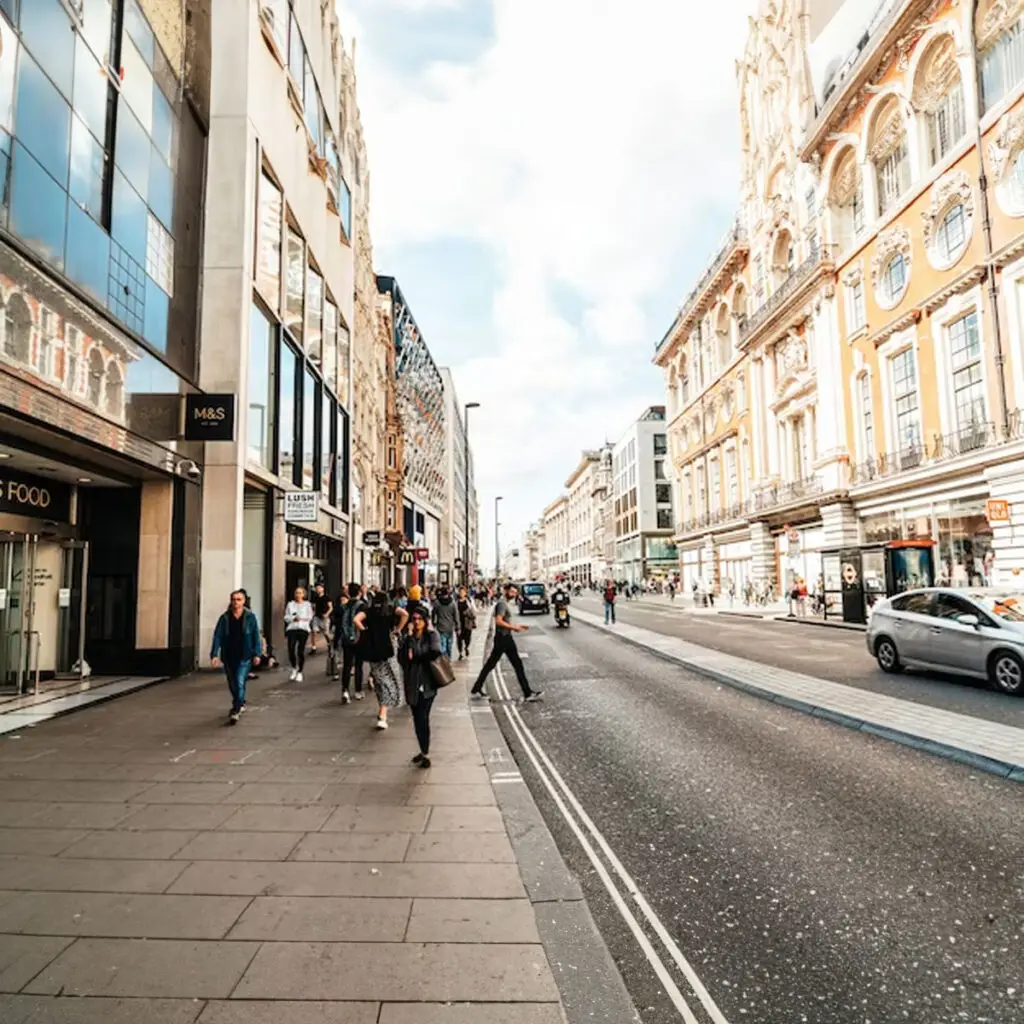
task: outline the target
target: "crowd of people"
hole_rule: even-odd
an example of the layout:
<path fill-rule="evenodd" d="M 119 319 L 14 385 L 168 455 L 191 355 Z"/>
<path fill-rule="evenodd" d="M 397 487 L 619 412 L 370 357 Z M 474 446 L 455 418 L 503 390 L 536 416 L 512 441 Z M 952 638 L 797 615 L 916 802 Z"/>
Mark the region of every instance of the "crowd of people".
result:
<path fill-rule="evenodd" d="M 430 713 L 438 690 L 451 681 L 450 659 L 468 659 L 479 610 L 494 605 L 495 631 L 493 650 L 472 688 L 473 696 L 483 697 L 485 680 L 503 656 L 512 664 L 526 700 L 538 700 L 542 694 L 531 689 L 513 635 L 528 628 L 513 622 L 511 610 L 516 594 L 512 586 L 500 597 L 496 587 L 484 584 L 452 590 L 451 586 L 383 588 L 352 582 L 333 599 L 319 582 L 310 596 L 302 586 L 295 589 L 283 612 L 290 683 L 304 683 L 307 657 L 325 653 L 325 679 L 340 685 L 341 704 L 364 700 L 364 690 L 372 689 L 378 704 L 375 729 L 389 729 L 389 712 L 403 704 L 409 705 L 419 749 L 412 762 L 424 768 L 430 767 Z M 232 592 L 229 605 L 216 624 L 210 654 L 212 666 L 224 669 L 231 697 L 228 725 L 236 725 L 245 711 L 247 682 L 259 671 L 278 664 L 244 589 Z"/>

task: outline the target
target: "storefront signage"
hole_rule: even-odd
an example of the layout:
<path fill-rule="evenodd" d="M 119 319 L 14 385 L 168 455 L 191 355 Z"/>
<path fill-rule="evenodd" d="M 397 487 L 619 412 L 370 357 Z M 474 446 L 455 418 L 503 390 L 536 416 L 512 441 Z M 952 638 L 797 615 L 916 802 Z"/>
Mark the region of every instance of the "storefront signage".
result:
<path fill-rule="evenodd" d="M 371 566 L 379 567 L 379 566 L 383 565 L 383 553 L 379 550 L 371 551 L 370 562 Z"/>
<path fill-rule="evenodd" d="M 411 548 L 402 548 L 397 553 L 397 564 L 401 566 L 412 566 L 416 564 L 416 551 Z"/>
<path fill-rule="evenodd" d="M 286 523 L 317 523 L 319 518 L 319 507 L 320 493 L 315 491 L 292 491 L 284 493 L 284 518 Z"/>
<path fill-rule="evenodd" d="M 379 547 L 381 542 L 381 534 L 379 530 L 364 530 L 362 536 L 363 545 L 367 547 Z"/>
<path fill-rule="evenodd" d="M 69 608 L 71 605 L 71 592 L 70 588 L 58 588 L 58 608 Z"/>
<path fill-rule="evenodd" d="M 185 416 L 184 439 L 188 441 L 233 441 L 235 430 L 235 394 L 187 394 L 185 398 Z"/>
<path fill-rule="evenodd" d="M 1010 509 L 1008 500 L 998 499 L 987 499 L 985 506 L 985 514 L 989 523 L 1006 523 L 1010 522 Z"/>
<path fill-rule="evenodd" d="M 428 548 L 416 548 L 415 551 L 416 562 L 424 562 L 429 560 L 430 553 Z"/>
<path fill-rule="evenodd" d="M 456 558 L 454 561 L 454 565 L 455 569 L 461 569 L 463 566 L 463 560 L 460 558 Z"/>
<path fill-rule="evenodd" d="M 0 511 L 20 515 L 51 520 L 57 522 L 68 522 L 70 518 L 70 487 L 62 483 L 11 471 L 0 475 Z"/>

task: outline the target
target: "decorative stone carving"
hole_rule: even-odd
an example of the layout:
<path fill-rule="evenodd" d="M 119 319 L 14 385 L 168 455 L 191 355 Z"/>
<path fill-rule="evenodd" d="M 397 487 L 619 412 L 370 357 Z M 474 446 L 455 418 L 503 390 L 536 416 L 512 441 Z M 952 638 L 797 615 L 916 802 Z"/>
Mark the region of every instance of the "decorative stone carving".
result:
<path fill-rule="evenodd" d="M 777 375 L 780 393 L 788 379 L 801 371 L 806 369 L 808 360 L 807 343 L 805 337 L 791 330 L 786 339 L 776 346 L 776 359 Z"/>
<path fill-rule="evenodd" d="M 929 205 L 922 213 L 923 223 L 923 238 L 926 248 L 931 246 L 937 226 L 950 207 L 958 200 L 964 207 L 965 217 L 972 218 L 974 207 L 973 192 L 969 176 L 966 171 L 957 171 L 945 174 L 935 182 L 931 190 Z"/>
<path fill-rule="evenodd" d="M 713 401 L 705 408 L 704 421 L 705 433 L 710 434 L 714 432 L 718 413 L 717 404 Z"/>
<path fill-rule="evenodd" d="M 894 255 L 901 252 L 907 264 L 907 274 L 908 280 L 912 255 L 912 242 L 910 232 L 903 224 L 897 223 L 879 235 L 876 244 L 876 250 L 871 262 L 871 269 L 872 287 L 877 291 L 882 273 Z"/>
<path fill-rule="evenodd" d="M 877 164 L 882 162 L 902 144 L 906 137 L 906 130 L 899 99 L 892 98 L 881 112 L 877 113 L 873 125 L 869 153 L 871 160 Z"/>
<path fill-rule="evenodd" d="M 913 104 L 919 111 L 932 112 L 960 79 L 960 70 L 956 58 L 956 46 L 952 35 L 947 34 L 939 37 L 930 44 L 929 51 L 918 71 L 913 93 Z"/>
<path fill-rule="evenodd" d="M 1024 110 L 1017 109 L 1000 117 L 995 138 L 989 145 L 989 157 L 992 167 L 993 180 L 998 183 L 1002 177 L 1010 156 L 1016 152 L 1024 141 Z"/>
<path fill-rule="evenodd" d="M 860 186 L 860 171 L 857 161 L 855 151 L 851 148 L 841 159 L 839 165 L 833 173 L 830 200 L 836 207 L 844 207 L 851 204 Z"/>
<path fill-rule="evenodd" d="M 842 284 L 847 287 L 852 287 L 863 280 L 863 262 L 859 261 L 851 266 L 843 273 L 841 280 Z"/>

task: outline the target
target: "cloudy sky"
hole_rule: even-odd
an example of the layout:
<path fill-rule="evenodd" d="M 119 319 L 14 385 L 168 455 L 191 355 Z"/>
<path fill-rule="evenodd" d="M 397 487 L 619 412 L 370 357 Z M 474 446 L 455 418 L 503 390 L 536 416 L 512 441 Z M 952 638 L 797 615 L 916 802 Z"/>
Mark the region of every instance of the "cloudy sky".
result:
<path fill-rule="evenodd" d="M 460 400 L 481 402 L 471 419 L 485 564 L 493 564 L 493 498 L 502 494 L 502 548 L 508 547 L 558 494 L 584 448 L 615 440 L 647 405 L 664 403 L 661 373 L 649 362 L 655 346 L 731 220 L 737 197 L 737 110 L 734 70 L 755 0 L 337 0 L 345 42 L 356 40 L 360 104 L 370 152 L 372 226 L 378 272 L 396 275 L 438 364 L 452 366 Z"/>

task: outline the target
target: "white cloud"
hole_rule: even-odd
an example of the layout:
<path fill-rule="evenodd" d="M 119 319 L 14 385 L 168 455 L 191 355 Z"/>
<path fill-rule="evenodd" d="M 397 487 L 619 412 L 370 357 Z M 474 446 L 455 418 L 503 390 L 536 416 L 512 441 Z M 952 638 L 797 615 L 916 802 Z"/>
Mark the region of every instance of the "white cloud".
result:
<path fill-rule="evenodd" d="M 712 4 L 635 0 L 494 0 L 495 37 L 470 64 L 428 63 L 413 79 L 388 61 L 387 38 L 359 38 L 359 95 L 370 148 L 375 245 L 393 255 L 407 244 L 460 235 L 491 247 L 500 268 L 500 283 L 480 351 L 468 351 L 454 369 L 460 395 L 482 402 L 472 428 L 483 508 L 495 493 L 505 494 L 503 515 L 515 536 L 556 494 L 583 449 L 616 437 L 647 402 L 662 401 L 659 377 L 636 368 L 647 363 L 671 311 L 650 309 L 650 299 L 670 282 L 681 299 L 710 252 L 703 242 L 687 251 L 710 210 L 726 211 L 735 203 L 738 123 L 734 67 L 753 0 L 719 0 Z M 580 325 L 559 316 L 552 283 L 569 288 L 585 308 Z M 340 5 L 343 33 L 353 34 L 348 8 L 382 0 L 348 0 Z M 421 324 L 428 338 L 444 333 L 444 323 Z M 433 0 L 387 0 L 393 5 L 426 7 Z"/>

